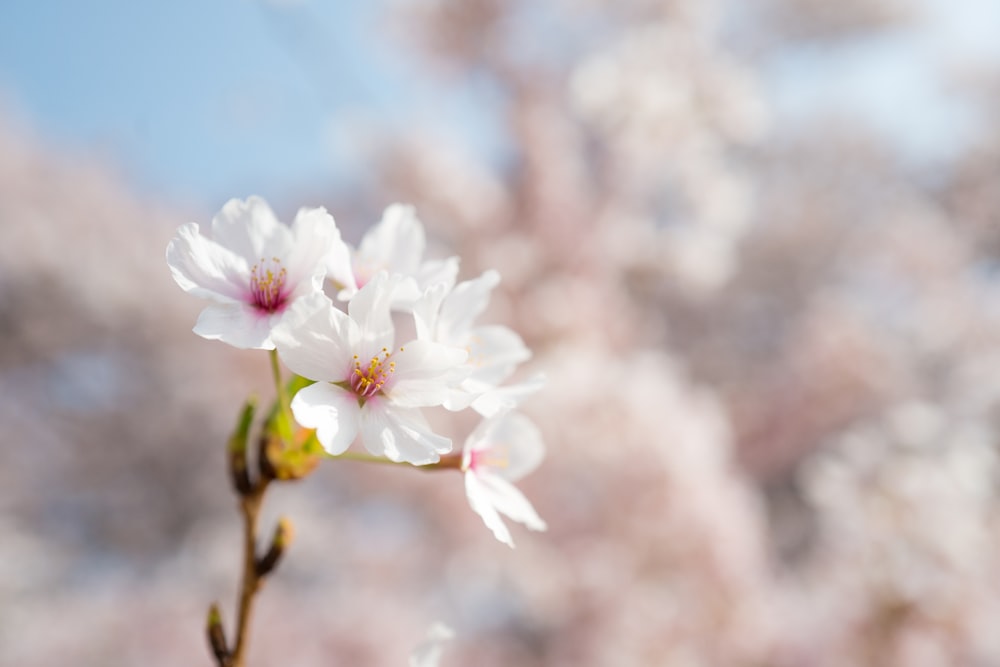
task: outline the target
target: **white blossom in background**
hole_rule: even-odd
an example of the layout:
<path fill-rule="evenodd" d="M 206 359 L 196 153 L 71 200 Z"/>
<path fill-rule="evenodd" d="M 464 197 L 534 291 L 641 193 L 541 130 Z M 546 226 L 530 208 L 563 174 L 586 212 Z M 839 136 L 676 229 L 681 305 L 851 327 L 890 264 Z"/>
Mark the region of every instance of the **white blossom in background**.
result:
<path fill-rule="evenodd" d="M 419 408 L 442 404 L 463 376 L 462 366 L 468 353 L 454 347 L 417 339 L 397 346 L 390 308 L 398 286 L 405 280 L 380 272 L 352 297 L 346 314 L 335 308 L 330 300 L 318 293 L 293 305 L 286 320 L 272 334 L 281 358 L 291 371 L 318 382 L 297 392 L 290 405 L 295 418 L 303 427 L 316 429 L 319 441 L 331 455 L 342 454 L 359 434 L 366 449 L 373 454 L 418 465 L 439 461 L 439 455 L 451 451 L 451 440 L 432 431 Z"/>
<path fill-rule="evenodd" d="M 798 628 L 801 637 L 832 635 L 830 641 L 840 643 L 836 655 L 862 650 L 861 655 L 905 656 L 915 635 L 924 633 L 921 650 L 947 655 L 954 636 L 961 635 L 969 655 L 981 656 L 985 665 L 1000 647 L 994 630 L 981 620 L 997 615 L 994 555 L 999 538 L 995 519 L 1000 465 L 995 448 L 995 431 L 988 421 L 953 417 L 944 406 L 912 401 L 894 406 L 884 414 L 841 435 L 833 445 L 813 459 L 801 478 L 807 498 L 817 513 L 819 553 L 806 570 L 804 593 L 814 601 L 813 627 Z M 898 656 L 895 663 L 882 656 L 880 664 L 919 664 Z M 863 627 L 878 627 L 879 633 L 864 633 L 853 619 L 861 619 Z M 956 664 L 955 659 L 943 659 L 936 664 Z M 925 632 L 932 626 L 946 631 Z"/>
<path fill-rule="evenodd" d="M 510 532 L 502 519 L 501 514 L 536 531 L 544 531 L 547 527 L 522 492 L 512 484 L 537 468 L 543 460 L 545 451 L 540 432 L 528 418 L 518 413 L 507 413 L 484 421 L 467 438 L 463 453 L 462 468 L 465 474 L 465 487 L 470 506 L 481 518 L 497 539 L 511 547 L 515 547 Z"/>
<path fill-rule="evenodd" d="M 445 643 L 455 638 L 454 632 L 448 627 L 441 623 L 434 623 L 429 630 L 426 639 L 411 652 L 409 660 L 409 667 L 438 667 Z"/>
<path fill-rule="evenodd" d="M 499 273 L 491 270 L 485 272 L 478 278 L 462 282 L 452 288 L 448 283 L 441 282 L 427 289 L 414 305 L 413 314 L 419 339 L 441 343 L 466 350 L 468 354 L 466 365 L 469 375 L 462 381 L 461 389 L 445 405 L 451 409 L 460 409 L 471 405 L 476 408 L 476 399 L 485 393 L 494 390 L 511 375 L 519 364 L 529 359 L 531 355 L 520 336 L 508 327 L 500 325 L 474 325 L 475 321 L 488 306 L 491 291 L 500 281 Z M 505 401 L 507 407 L 513 407 L 513 401 Z M 496 410 L 488 410 L 487 414 L 493 414 Z"/>
<path fill-rule="evenodd" d="M 272 330 L 283 318 L 289 307 L 300 298 L 322 291 L 328 255 L 343 244 L 334 220 L 323 208 L 301 209 L 290 227 L 281 223 L 263 198 L 251 197 L 244 201 L 235 199 L 228 201 L 211 222 L 211 237 L 202 234 L 197 223 L 191 222 L 181 226 L 167 248 L 166 258 L 174 279 L 184 291 L 215 302 L 202 311 L 193 330 L 203 338 L 220 340 L 238 348 L 273 349 Z"/>
<path fill-rule="evenodd" d="M 380 271 L 413 279 L 402 283 L 394 296 L 393 307 L 397 309 L 409 309 L 424 289 L 436 283 L 454 284 L 458 271 L 458 257 L 453 257 L 443 260 L 423 261 L 426 244 L 425 231 L 412 206 L 393 204 L 386 208 L 380 221 L 366 233 L 357 249 L 345 245 L 335 247 L 328 257 L 328 277 L 339 291 L 337 296 L 341 300 L 349 300 Z"/>

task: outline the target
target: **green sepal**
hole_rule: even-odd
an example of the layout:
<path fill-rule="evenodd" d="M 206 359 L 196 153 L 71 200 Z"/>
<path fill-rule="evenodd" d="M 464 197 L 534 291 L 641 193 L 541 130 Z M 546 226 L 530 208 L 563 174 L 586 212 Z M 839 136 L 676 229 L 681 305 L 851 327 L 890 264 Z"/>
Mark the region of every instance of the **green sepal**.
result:
<path fill-rule="evenodd" d="M 265 427 L 261 450 L 262 467 L 270 477 L 280 480 L 288 480 L 299 479 L 309 474 L 318 464 L 324 450 L 316 438 L 314 430 L 301 428 L 296 424 L 292 415 L 281 410 L 280 401 L 275 401 Z M 301 389 L 315 382 L 297 375 L 293 375 L 286 385 L 286 395 L 291 397 Z"/>

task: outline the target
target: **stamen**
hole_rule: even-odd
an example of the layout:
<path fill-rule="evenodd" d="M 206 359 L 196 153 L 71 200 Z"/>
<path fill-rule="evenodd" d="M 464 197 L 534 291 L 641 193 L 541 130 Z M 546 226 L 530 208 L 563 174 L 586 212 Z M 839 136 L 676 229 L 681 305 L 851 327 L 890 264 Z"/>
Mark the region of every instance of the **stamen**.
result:
<path fill-rule="evenodd" d="M 287 275 L 287 270 L 281 266 L 280 259 L 272 256 L 271 260 L 261 259 L 259 263 L 254 265 L 251 270 L 250 287 L 250 297 L 254 306 L 261 310 L 272 313 L 278 310 L 284 305 L 285 297 L 283 290 Z"/>
<path fill-rule="evenodd" d="M 507 468 L 510 464 L 509 450 L 507 446 L 500 444 L 484 449 L 471 451 L 467 468 L 473 471 L 479 467 L 496 468 Z"/>
<path fill-rule="evenodd" d="M 395 361 L 390 361 L 391 353 L 384 347 L 381 355 L 373 356 L 366 367 L 362 367 L 357 355 L 354 356 L 354 368 L 350 378 L 350 386 L 360 399 L 365 399 L 377 394 L 395 371 Z"/>

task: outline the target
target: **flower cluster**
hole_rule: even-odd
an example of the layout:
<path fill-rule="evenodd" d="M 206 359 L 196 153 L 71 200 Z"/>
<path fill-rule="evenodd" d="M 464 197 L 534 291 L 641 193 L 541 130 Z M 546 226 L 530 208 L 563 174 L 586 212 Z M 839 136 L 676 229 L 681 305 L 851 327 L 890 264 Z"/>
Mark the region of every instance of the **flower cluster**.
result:
<path fill-rule="evenodd" d="M 500 513 L 537 531 L 546 528 L 528 501 L 512 483 L 538 466 L 545 451 L 537 428 L 514 408 L 525 396 L 540 388 L 541 378 L 505 385 L 519 364 L 531 357 L 520 336 L 505 326 L 476 324 L 500 278 L 494 270 L 468 281 L 457 282 L 458 257 L 434 261 L 424 260 L 425 232 L 412 207 L 392 204 L 355 249 L 344 242 L 332 216 L 323 208 L 301 209 L 290 226 L 281 223 L 262 198 L 229 201 L 211 222 L 210 236 L 203 234 L 195 222 L 182 226 L 167 248 L 167 261 L 177 284 L 186 291 L 214 302 L 202 311 L 194 333 L 241 348 L 274 350 L 290 371 L 311 382 L 292 396 L 289 408 L 299 426 L 311 431 L 330 457 L 342 456 L 357 439 L 372 457 L 420 466 L 456 467 L 464 471 L 470 505 L 501 542 L 514 546 Z M 484 420 L 467 439 L 463 453 L 452 454 L 452 439 L 433 430 L 424 412 L 427 408 L 476 411 Z"/>

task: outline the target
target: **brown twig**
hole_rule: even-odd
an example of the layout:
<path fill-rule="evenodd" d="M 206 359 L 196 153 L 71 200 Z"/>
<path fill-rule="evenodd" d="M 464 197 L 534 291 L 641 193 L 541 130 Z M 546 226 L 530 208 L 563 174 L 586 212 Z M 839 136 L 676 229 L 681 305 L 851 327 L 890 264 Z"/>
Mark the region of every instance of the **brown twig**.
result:
<path fill-rule="evenodd" d="M 244 667 L 253 602 L 262 582 L 263 577 L 258 574 L 258 561 L 256 553 L 257 537 L 257 523 L 264 494 L 270 480 L 266 477 L 260 477 L 249 494 L 240 496 L 240 505 L 244 523 L 244 548 L 243 571 L 238 600 L 238 611 L 235 644 L 232 650 L 230 662 L 224 667 Z"/>

